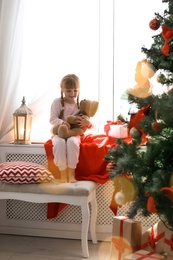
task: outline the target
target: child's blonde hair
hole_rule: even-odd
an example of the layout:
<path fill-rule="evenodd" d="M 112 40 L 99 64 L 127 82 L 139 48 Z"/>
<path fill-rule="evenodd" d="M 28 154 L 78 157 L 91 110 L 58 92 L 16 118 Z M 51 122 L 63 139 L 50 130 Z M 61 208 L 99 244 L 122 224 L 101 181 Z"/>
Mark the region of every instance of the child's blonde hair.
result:
<path fill-rule="evenodd" d="M 64 89 L 75 89 L 80 90 L 80 82 L 78 77 L 74 74 L 67 74 L 67 75 L 63 77 L 60 84 L 61 92 L 61 98 L 62 110 L 61 110 L 59 118 L 61 118 L 62 119 L 64 111 L 64 98 L 63 93 Z M 78 93 L 77 100 L 77 105 L 79 109 L 79 95 Z"/>

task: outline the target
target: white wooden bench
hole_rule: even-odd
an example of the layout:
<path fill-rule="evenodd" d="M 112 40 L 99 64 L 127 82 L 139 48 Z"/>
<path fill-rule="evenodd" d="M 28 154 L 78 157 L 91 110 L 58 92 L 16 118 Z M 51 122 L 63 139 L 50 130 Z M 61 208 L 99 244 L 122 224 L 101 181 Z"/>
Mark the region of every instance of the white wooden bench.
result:
<path fill-rule="evenodd" d="M 97 208 L 96 194 L 96 190 L 97 184 L 92 181 L 79 181 L 75 183 L 60 183 L 56 180 L 48 183 L 34 184 L 9 184 L 0 182 L 0 200 L 7 199 L 12 199 L 24 201 L 28 202 L 41 203 L 57 202 L 80 206 L 81 207 L 82 217 L 81 240 L 82 249 L 83 257 L 89 258 L 88 241 L 88 237 L 89 223 L 90 225 L 90 233 L 92 241 L 95 245 L 97 243 L 96 230 Z M 89 203 L 91 206 L 91 215 L 90 210 Z"/>

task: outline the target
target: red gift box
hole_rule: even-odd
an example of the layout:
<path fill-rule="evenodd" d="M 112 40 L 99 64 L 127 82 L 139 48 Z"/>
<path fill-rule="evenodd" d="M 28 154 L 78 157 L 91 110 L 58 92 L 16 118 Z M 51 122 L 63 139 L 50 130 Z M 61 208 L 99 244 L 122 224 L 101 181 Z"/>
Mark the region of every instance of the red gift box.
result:
<path fill-rule="evenodd" d="M 107 123 L 104 127 L 104 131 L 108 137 L 109 136 L 116 138 L 127 138 L 128 136 L 128 125 L 125 123 L 119 120 L 115 121 L 117 122 L 107 121 Z"/>
<path fill-rule="evenodd" d="M 135 260 L 133 259 L 140 260 L 144 259 L 147 260 L 155 260 L 153 259 L 157 260 L 164 259 L 164 258 L 165 257 L 160 254 L 146 251 L 147 250 L 140 250 L 136 252 L 125 257 L 124 260 Z"/>
<path fill-rule="evenodd" d="M 123 216 L 117 216 L 113 218 L 113 225 L 112 236 L 111 247 L 110 260 L 123 260 L 125 256 L 130 254 L 135 251 L 140 249 L 141 241 L 142 227 L 142 223 L 128 218 Z"/>
<path fill-rule="evenodd" d="M 165 227 L 165 235 L 164 242 L 163 251 L 166 252 L 169 256 L 173 256 L 173 231 L 168 229 L 168 228 Z M 173 257 L 172 258 L 173 260 Z"/>
<path fill-rule="evenodd" d="M 160 221 L 157 223 L 142 234 L 141 249 L 145 249 L 145 250 L 153 252 L 161 253 L 163 252 L 163 248 L 165 232 L 165 228 L 163 223 L 161 222 L 163 221 Z"/>

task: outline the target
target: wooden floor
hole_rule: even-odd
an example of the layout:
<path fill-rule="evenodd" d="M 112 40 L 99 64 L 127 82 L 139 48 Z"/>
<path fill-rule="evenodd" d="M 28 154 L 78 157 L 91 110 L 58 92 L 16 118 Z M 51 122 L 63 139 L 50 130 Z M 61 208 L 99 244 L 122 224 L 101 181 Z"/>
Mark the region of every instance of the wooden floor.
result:
<path fill-rule="evenodd" d="M 0 234 L 0 260 L 81 260 L 85 259 L 94 260 L 109 260 L 110 248 L 110 242 L 99 242 L 95 245 L 89 240 L 89 248 L 90 258 L 82 258 L 81 241 L 79 240 L 74 240 L 51 238 L 36 237 L 24 236 L 8 235 Z"/>

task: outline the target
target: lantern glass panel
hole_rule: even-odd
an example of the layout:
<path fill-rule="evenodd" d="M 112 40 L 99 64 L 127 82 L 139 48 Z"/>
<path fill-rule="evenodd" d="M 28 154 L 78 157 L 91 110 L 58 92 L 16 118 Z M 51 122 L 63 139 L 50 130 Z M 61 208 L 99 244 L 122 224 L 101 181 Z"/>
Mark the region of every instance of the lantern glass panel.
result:
<path fill-rule="evenodd" d="M 26 126 L 25 137 L 26 141 L 29 141 L 30 139 L 31 129 L 32 121 L 32 117 L 31 116 L 27 116 L 26 121 Z"/>
<path fill-rule="evenodd" d="M 25 120 L 26 122 L 26 117 L 24 116 L 19 116 L 17 117 L 18 121 L 18 134 L 19 140 L 24 140 L 25 138 L 26 125 Z"/>

